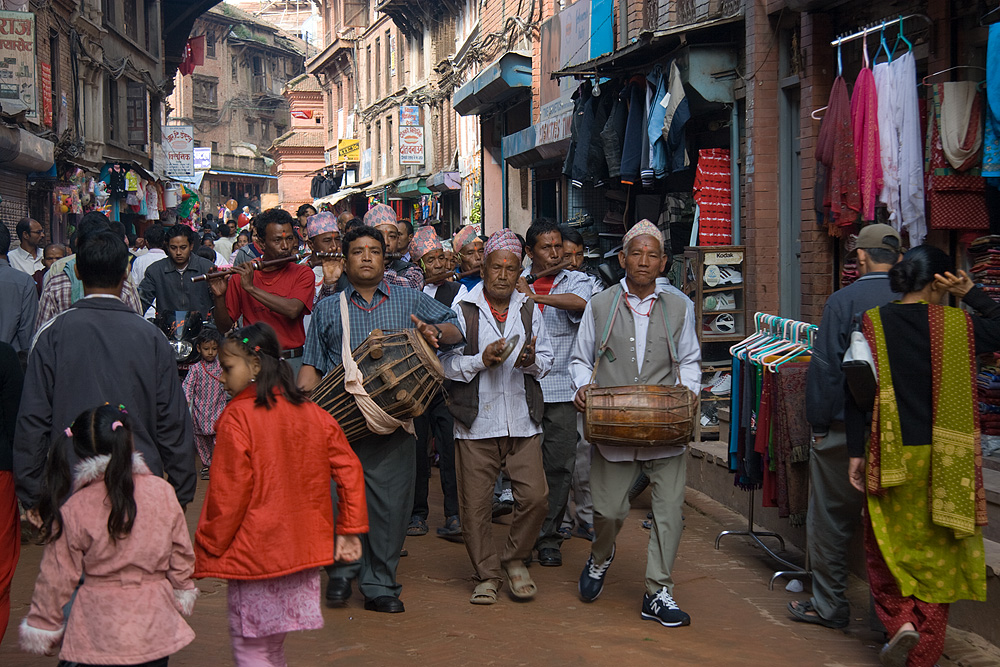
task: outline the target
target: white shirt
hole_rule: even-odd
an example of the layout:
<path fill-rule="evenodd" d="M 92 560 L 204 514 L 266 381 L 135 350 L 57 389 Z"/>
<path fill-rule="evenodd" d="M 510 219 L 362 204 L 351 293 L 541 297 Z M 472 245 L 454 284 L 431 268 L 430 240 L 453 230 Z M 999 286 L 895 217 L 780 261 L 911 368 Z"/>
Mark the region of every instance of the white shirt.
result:
<path fill-rule="evenodd" d="M 222 255 L 225 259 L 222 263 L 228 263 L 228 259 L 233 253 L 232 247 L 236 240 L 235 236 L 231 237 L 221 237 L 213 243 L 218 254 Z"/>
<path fill-rule="evenodd" d="M 690 299 L 663 278 L 657 279 L 653 294 L 641 299 L 630 292 L 625 277 L 619 282 L 634 313 L 636 359 L 638 370 L 642 369 L 650 318 L 648 314 L 654 302 L 660 294 L 665 292 L 684 299 L 686 307 L 685 317 L 676 350 L 679 382 L 697 394 L 701 391 L 701 351 L 695 327 L 694 306 Z M 570 371 L 574 390 L 591 383 L 595 360 L 596 333 L 592 305 L 588 303 L 578 330 L 576 343 L 570 364 Z M 597 445 L 602 456 L 610 462 L 654 460 L 678 455 L 684 452 L 685 447 L 609 447 Z"/>
<path fill-rule="evenodd" d="M 8 259 L 11 266 L 16 269 L 33 276 L 34 273 L 45 268 L 42 260 L 44 256 L 44 252 L 42 248 L 37 248 L 35 257 L 22 248 L 18 247 L 9 251 L 8 255 Z"/>
<path fill-rule="evenodd" d="M 452 307 L 466 296 L 470 290 L 462 283 L 457 283 L 459 286 L 459 290 L 456 295 L 451 304 L 447 304 L 449 308 Z M 423 288 L 423 292 L 432 298 L 436 298 L 437 292 L 440 285 L 432 284 L 425 284 Z"/>
<path fill-rule="evenodd" d="M 146 271 L 149 266 L 155 262 L 163 259 L 167 256 L 164 250 L 157 248 L 150 248 L 145 254 L 136 257 L 133 261 L 130 276 L 135 285 L 140 285 L 145 276 Z"/>
<path fill-rule="evenodd" d="M 535 305 L 532 317 L 532 334 L 537 337 L 534 363 L 522 369 L 514 367 L 525 341 L 525 333 L 519 310 L 527 297 L 516 291 L 510 297 L 507 316 L 502 333 L 483 294 L 483 283 L 480 283 L 460 299 L 456 299 L 454 309 L 458 314 L 459 329 L 466 335 L 466 325 L 460 302 L 474 303 L 479 308 L 479 355 L 464 355 L 461 348 L 450 350 L 441 356 L 446 378 L 462 382 L 469 382 L 479 375 L 479 412 L 470 430 L 456 420 L 454 430 L 455 438 L 475 440 L 504 437 L 530 437 L 541 433 L 541 426 L 531 420 L 525 396 L 523 372 L 541 378 L 551 369 L 554 357 L 540 310 Z M 501 338 L 511 339 L 515 334 L 521 336 L 517 348 L 502 364 L 487 368 L 483 362 L 481 352 L 490 344 Z"/>

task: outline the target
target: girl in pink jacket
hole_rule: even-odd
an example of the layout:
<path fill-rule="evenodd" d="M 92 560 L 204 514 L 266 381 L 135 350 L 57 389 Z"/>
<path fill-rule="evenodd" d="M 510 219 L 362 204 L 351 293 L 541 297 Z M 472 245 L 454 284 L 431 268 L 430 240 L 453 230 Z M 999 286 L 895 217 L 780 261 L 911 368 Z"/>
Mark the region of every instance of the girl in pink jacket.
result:
<path fill-rule="evenodd" d="M 60 659 L 67 662 L 88 664 L 167 665 L 167 657 L 193 641 L 194 633 L 181 616 L 191 614 L 198 591 L 191 579 L 194 556 L 185 519 L 170 483 L 150 473 L 140 454 L 133 451 L 131 423 L 122 405 L 117 409 L 106 405 L 83 412 L 66 432 L 78 460 L 71 478 L 66 456 L 67 442 L 52 447 L 47 470 L 47 495 L 39 505 L 45 549 L 28 616 L 20 626 L 20 648 L 33 653 L 52 655 L 61 644 Z M 80 584 L 65 626 L 62 610 Z"/>

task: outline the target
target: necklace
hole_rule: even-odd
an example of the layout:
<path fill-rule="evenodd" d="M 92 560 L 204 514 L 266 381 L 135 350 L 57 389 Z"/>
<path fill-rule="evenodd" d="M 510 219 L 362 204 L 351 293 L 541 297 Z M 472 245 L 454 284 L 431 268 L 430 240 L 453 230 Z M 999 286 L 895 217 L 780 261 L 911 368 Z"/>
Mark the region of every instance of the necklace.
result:
<path fill-rule="evenodd" d="M 372 312 L 388 299 L 391 289 L 388 283 L 386 283 L 386 294 L 382 298 L 382 299 L 370 307 L 366 307 L 354 302 L 354 299 L 352 297 L 351 301 L 356 307 L 365 312 Z M 359 294 L 355 289 L 355 293 L 360 297 L 360 292 Z"/>
<path fill-rule="evenodd" d="M 626 304 L 628 307 L 635 315 L 643 317 L 649 317 L 652 309 L 655 304 L 656 300 L 651 301 L 646 313 L 643 313 L 632 307 L 630 300 L 626 297 Z"/>
<path fill-rule="evenodd" d="M 498 311 L 488 299 L 486 299 L 488 305 L 492 314 L 498 322 L 505 322 L 507 318 L 509 310 L 509 302 L 508 307 L 504 309 L 502 313 Z"/>

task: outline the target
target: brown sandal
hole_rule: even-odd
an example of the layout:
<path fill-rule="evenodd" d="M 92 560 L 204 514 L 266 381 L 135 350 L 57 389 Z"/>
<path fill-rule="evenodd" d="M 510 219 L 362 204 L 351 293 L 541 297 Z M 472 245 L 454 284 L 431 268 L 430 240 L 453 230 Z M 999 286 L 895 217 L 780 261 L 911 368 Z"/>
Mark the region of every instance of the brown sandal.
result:
<path fill-rule="evenodd" d="M 503 565 L 503 568 L 507 576 L 511 594 L 518 599 L 525 600 L 532 599 L 537 592 L 537 588 L 524 564 L 519 561 L 512 561 Z"/>
<path fill-rule="evenodd" d="M 497 603 L 497 595 L 499 588 L 496 582 L 490 580 L 479 583 L 476 587 L 470 599 L 470 603 L 476 605 L 491 605 Z"/>

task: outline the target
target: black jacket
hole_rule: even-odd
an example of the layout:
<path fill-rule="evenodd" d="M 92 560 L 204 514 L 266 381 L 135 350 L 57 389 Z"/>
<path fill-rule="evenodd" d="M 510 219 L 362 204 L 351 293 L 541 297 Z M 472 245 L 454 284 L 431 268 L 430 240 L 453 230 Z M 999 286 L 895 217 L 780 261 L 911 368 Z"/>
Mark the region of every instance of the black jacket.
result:
<path fill-rule="evenodd" d="M 6 343 L 0 342 L 0 471 L 11 471 L 13 467 L 13 441 L 17 414 L 20 402 L 23 384 L 23 374 L 19 358 L 13 347 Z"/>
<path fill-rule="evenodd" d="M 157 312 L 197 311 L 206 319 L 211 313 L 214 302 L 207 282 L 192 283 L 191 278 L 213 271 L 215 267 L 213 262 L 192 253 L 186 270 L 182 274 L 177 271 L 174 263 L 169 257 L 155 262 L 148 267 L 139 288 L 141 302 L 144 311 L 149 308 L 155 298 Z"/>
<path fill-rule="evenodd" d="M 889 288 L 888 274 L 884 273 L 869 273 L 852 284 L 834 293 L 827 301 L 820 326 L 815 338 L 810 365 L 808 370 L 806 395 L 807 417 L 814 433 L 818 435 L 825 434 L 834 420 L 843 421 L 846 386 L 841 364 L 849 343 L 850 336 L 855 327 L 860 328 L 861 317 L 865 311 L 886 304 L 900 297 Z"/>
<path fill-rule="evenodd" d="M 64 433 L 81 412 L 105 404 L 125 406 L 133 426 L 135 450 L 141 453 L 153 475 L 167 474 L 182 506 L 192 501 L 196 487 L 195 456 L 191 421 L 177 371 L 175 354 L 162 332 L 114 297 L 83 298 L 40 329 L 29 357 L 14 439 L 14 471 L 18 497 L 27 509 L 36 506 L 43 491 L 45 461 L 51 446 L 65 446 L 71 466 L 77 461 Z"/>

